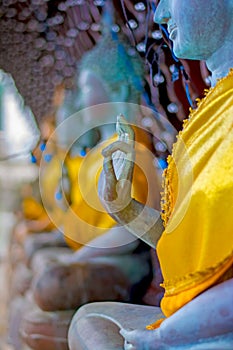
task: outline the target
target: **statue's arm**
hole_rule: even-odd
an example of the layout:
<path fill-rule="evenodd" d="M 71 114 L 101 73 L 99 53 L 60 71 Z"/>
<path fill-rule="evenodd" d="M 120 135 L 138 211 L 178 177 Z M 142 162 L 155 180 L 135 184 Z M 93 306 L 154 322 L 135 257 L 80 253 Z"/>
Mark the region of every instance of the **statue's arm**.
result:
<path fill-rule="evenodd" d="M 160 212 L 154 209 L 144 205 L 132 198 L 130 202 L 123 210 L 113 213 L 112 216 L 118 223 L 125 226 L 125 228 L 137 237 L 144 241 L 152 247 L 155 248 L 159 239 L 161 235 L 164 230 L 163 223 L 160 214 Z"/>
<path fill-rule="evenodd" d="M 117 141 L 105 148 L 102 153 L 104 157 L 103 171 L 102 171 L 99 182 L 99 196 L 104 206 L 110 215 L 119 223 L 127 228 L 130 232 L 150 245 L 150 246 L 155 247 L 164 229 L 162 221 L 160 216 L 160 212 L 154 209 L 148 207 L 137 201 L 131 197 L 131 189 L 135 155 L 134 144 L 134 133 L 132 129 L 127 123 L 124 118 L 120 116 L 117 123 L 117 129 L 119 136 L 119 141 Z"/>
<path fill-rule="evenodd" d="M 197 348 L 202 344 L 201 348 L 211 348 L 212 345 L 217 346 L 217 341 L 216 337 L 224 336 L 226 348 L 231 348 L 233 340 L 233 333 L 232 329 L 233 319 L 233 297 L 232 293 L 233 283 L 233 278 L 207 290 L 188 303 L 171 316 L 164 320 L 160 327 L 155 330 L 137 330 L 131 331 L 125 330 L 121 330 L 122 335 L 126 341 L 125 349 L 132 349 L 136 350 L 149 349 L 153 350 L 168 349 L 178 346 L 183 346 L 187 347 L 188 344 L 192 345 L 196 344 Z"/>

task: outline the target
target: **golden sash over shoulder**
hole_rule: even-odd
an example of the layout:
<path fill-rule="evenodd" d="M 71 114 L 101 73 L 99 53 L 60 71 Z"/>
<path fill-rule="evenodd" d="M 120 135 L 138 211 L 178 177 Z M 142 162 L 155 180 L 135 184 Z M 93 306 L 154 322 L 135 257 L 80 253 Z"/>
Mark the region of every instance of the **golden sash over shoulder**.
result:
<path fill-rule="evenodd" d="M 161 306 L 165 315 L 169 316 L 200 293 L 216 283 L 228 273 L 228 277 L 232 275 L 233 249 L 233 69 L 228 76 L 218 82 L 215 88 L 210 89 L 203 100 L 199 101 L 197 110 L 191 111 L 189 120 L 185 121 L 183 131 L 179 134 L 177 142 L 174 146 L 172 156 L 168 159 L 169 165 L 165 172 L 165 179 L 162 206 L 162 214 L 165 226 L 165 230 L 158 244 L 157 248 L 164 279 L 165 294 Z"/>

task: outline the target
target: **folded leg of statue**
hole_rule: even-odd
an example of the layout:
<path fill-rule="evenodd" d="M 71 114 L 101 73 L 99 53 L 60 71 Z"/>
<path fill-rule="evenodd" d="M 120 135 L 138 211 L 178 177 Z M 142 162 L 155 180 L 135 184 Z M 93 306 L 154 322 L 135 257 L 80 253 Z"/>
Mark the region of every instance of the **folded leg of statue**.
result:
<path fill-rule="evenodd" d="M 67 243 L 65 241 L 64 237 L 62 233 L 58 231 L 53 232 L 35 233 L 31 235 L 27 236 L 23 244 L 25 259 L 27 263 L 30 263 L 30 261 L 35 253 L 39 250 L 46 248 L 53 247 L 68 247 Z"/>
<path fill-rule="evenodd" d="M 21 318 L 18 329 L 18 332 L 24 344 L 25 344 L 32 349 L 37 350 L 68 350 L 68 331 L 71 320 L 75 310 L 70 310 L 51 312 L 44 312 L 38 308 L 38 306 L 31 299 L 30 304 L 30 309 L 29 307 L 23 310 Z M 21 346 L 20 349 L 25 347 Z"/>
<path fill-rule="evenodd" d="M 32 270 L 23 263 L 21 262 L 12 270 L 10 278 L 9 285 L 10 298 L 14 298 L 17 295 L 24 295 L 26 291 L 30 288 L 31 281 L 33 276 Z"/>
<path fill-rule="evenodd" d="M 163 350 L 167 349 L 172 350 L 217 350 L 221 349 L 228 350 L 232 349 L 233 345 L 232 315 L 233 305 L 232 289 L 233 281 L 232 279 L 217 285 L 203 293 L 188 303 L 168 318 L 164 317 L 159 308 L 154 307 L 131 305 L 115 303 L 94 303 L 83 306 L 78 310 L 73 319 L 69 331 L 69 345 L 71 350 L 84 349 L 91 349 L 92 342 L 100 339 L 102 349 L 149 350 Z M 154 325 L 157 320 L 157 327 L 153 329 L 146 328 L 146 324 L 151 323 L 151 319 Z M 121 342 L 121 347 L 115 347 L 111 345 L 111 339 L 117 342 Z M 160 321 L 162 316 L 163 322 Z"/>
<path fill-rule="evenodd" d="M 124 349 L 124 339 L 120 332 L 121 329 L 125 329 L 129 330 L 136 329 L 143 329 L 145 322 L 150 323 L 154 322 L 157 319 L 164 317 L 159 307 L 129 304 L 125 303 L 102 302 L 84 305 L 78 310 L 73 318 L 69 329 L 69 333 L 68 337 L 70 350 L 80 350 L 84 349 L 89 350 L 93 349 L 98 350 L 108 349 L 109 350 L 115 350 Z"/>
<path fill-rule="evenodd" d="M 112 256 L 107 256 L 91 258 L 85 262 L 61 263 L 49 265 L 47 268 L 41 270 L 35 277 L 32 283 L 32 289 L 34 296 L 36 302 L 41 309 L 47 311 L 64 310 L 76 308 L 88 302 L 109 300 L 112 301 L 132 301 L 141 300 L 143 295 L 151 280 L 151 265 L 149 252 L 145 252 L 140 254 L 131 254 Z"/>

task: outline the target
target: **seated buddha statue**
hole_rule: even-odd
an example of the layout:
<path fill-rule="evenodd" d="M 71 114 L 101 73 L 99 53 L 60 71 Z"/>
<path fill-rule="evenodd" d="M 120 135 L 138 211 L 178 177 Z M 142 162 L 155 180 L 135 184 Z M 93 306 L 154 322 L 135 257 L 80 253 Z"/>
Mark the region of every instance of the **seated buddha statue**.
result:
<path fill-rule="evenodd" d="M 132 196 L 131 187 L 135 155 L 134 131 L 122 116 L 118 116 L 118 126 L 119 140 L 103 150 L 104 161 L 103 170 L 99 185 L 99 194 L 102 202 L 109 214 L 137 237 L 141 238 L 156 249 L 162 270 L 164 294 L 159 308 L 112 303 L 101 303 L 87 304 L 79 309 L 72 321 L 69 333 L 69 341 L 70 349 L 92 349 L 93 342 L 102 344 L 95 349 L 157 350 L 155 349 L 231 349 L 233 345 L 233 267 L 233 235 L 232 199 L 233 193 L 233 159 L 232 155 L 233 135 L 232 131 L 233 95 L 233 51 L 231 43 L 233 38 L 233 2 L 229 0 L 222 1 L 210 0 L 172 1 L 160 0 L 153 19 L 161 25 L 166 25 L 175 55 L 179 58 L 204 60 L 211 73 L 211 88 L 205 92 L 205 97 L 197 102 L 197 108 L 190 111 L 190 116 L 185 122 L 174 146 L 172 154 L 168 159 L 168 166 L 164 173 L 164 179 L 161 212 L 139 202 Z M 120 151 L 124 166 L 120 168 L 117 159 Z"/>
<path fill-rule="evenodd" d="M 58 220 L 53 209 L 46 205 L 46 193 L 42 194 L 42 199 L 51 219 L 63 232 L 66 241 L 75 252 L 65 256 L 61 254 L 42 264 L 45 255 L 42 250 L 37 252 L 31 262 L 31 267 L 34 273 L 31 289 L 34 301 L 44 313 L 40 313 L 40 320 L 49 313 L 62 312 L 66 310 L 75 309 L 81 305 L 90 301 L 103 300 L 111 300 L 140 302 L 151 280 L 152 275 L 151 270 L 150 247 L 138 240 L 122 226 L 109 216 L 99 199 L 97 191 L 98 178 L 102 168 L 102 161 L 101 150 L 108 144 L 117 139 L 115 131 L 115 119 L 114 115 L 123 110 L 135 131 L 137 142 L 137 165 L 135 169 L 134 192 L 135 198 L 159 210 L 160 204 L 160 179 L 154 164 L 154 158 L 152 136 L 138 124 L 144 116 L 154 118 L 152 111 L 139 105 L 143 88 L 144 70 L 139 56 L 121 36 L 108 30 L 94 49 L 84 56 L 79 67 L 78 89 L 80 93 L 75 92 L 69 99 L 65 107 L 72 115 L 69 119 L 69 114 L 57 128 L 56 133 L 61 141 L 61 147 L 66 151 L 61 162 L 64 171 L 60 183 L 63 195 L 56 203 L 62 210 L 62 220 Z M 21 326 L 21 332 L 27 345 L 33 336 L 33 331 L 28 322 L 29 316 Z M 174 130 L 164 118 L 164 122 L 158 121 L 157 126 L 158 134 L 168 129 L 169 138 L 174 136 Z M 99 138 L 94 144 L 93 130 L 98 130 Z M 151 182 L 154 191 L 146 191 Z M 77 103 L 80 111 L 74 114 Z M 102 56 L 102 60 L 95 59 Z"/>
<path fill-rule="evenodd" d="M 118 224 L 106 211 L 98 198 L 97 187 L 98 178 L 102 168 L 102 161 L 101 150 L 116 139 L 114 115 L 123 110 L 134 129 L 136 141 L 136 162 L 133 189 L 134 196 L 141 202 L 145 203 L 158 210 L 160 206 L 160 180 L 154 162 L 152 136 L 139 124 L 143 117 L 153 117 L 153 112 L 148 108 L 139 106 L 140 100 L 143 90 L 144 71 L 141 59 L 136 52 L 132 53 L 131 47 L 121 35 L 114 33 L 110 30 L 106 30 L 101 40 L 92 51 L 88 52 L 83 58 L 79 66 L 77 90 L 68 97 L 61 113 L 65 115 L 63 122 L 58 125 L 56 132 L 63 141 L 63 147 L 70 149 L 64 159 L 70 181 L 70 197 L 65 200 L 67 206 L 63 213 L 60 225 L 67 243 L 75 252 L 59 262 L 57 266 L 53 265 L 34 279 L 33 286 L 34 296 L 38 304 L 42 309 L 51 311 L 79 306 L 83 299 L 83 293 L 80 294 L 78 281 L 81 271 L 87 269 L 83 264 L 91 265 L 91 259 L 96 259 L 117 266 L 130 280 L 129 285 L 137 283 L 148 274 L 149 270 L 139 271 L 133 276 L 131 268 L 136 263 L 135 256 L 140 265 L 140 257 L 149 262 L 149 248 L 144 248 L 148 252 L 138 254 L 141 243 L 122 226 Z M 172 130 L 170 137 L 174 136 L 174 130 L 165 119 L 157 127 L 159 135 L 162 131 Z M 107 300 L 101 286 L 97 295 L 92 300 Z M 94 130 L 99 132 L 99 139 L 96 146 L 92 143 Z M 95 284 L 102 286 L 103 273 L 102 277 L 96 274 Z M 53 222 L 58 222 L 57 218 L 52 214 L 56 211 L 47 209 Z M 72 275 L 77 283 L 71 283 L 71 279 L 61 278 L 65 275 Z M 150 185 L 154 188 L 149 191 L 145 189 Z M 64 297 L 69 289 L 70 298 Z M 74 114 L 76 106 L 81 110 Z M 46 193 L 42 200 L 46 203 Z M 78 154 L 85 149 L 84 154 Z M 102 60 L 95 59 L 102 56 Z M 127 262 L 123 264 L 124 257 Z M 93 288 L 90 284 L 87 288 Z M 149 267 L 146 261 L 145 266 Z"/>

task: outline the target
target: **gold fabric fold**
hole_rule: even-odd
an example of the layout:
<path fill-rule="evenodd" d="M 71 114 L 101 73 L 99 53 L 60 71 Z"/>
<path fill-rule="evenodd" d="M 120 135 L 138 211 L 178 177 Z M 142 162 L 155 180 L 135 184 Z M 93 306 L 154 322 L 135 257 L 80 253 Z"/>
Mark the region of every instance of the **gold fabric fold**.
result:
<path fill-rule="evenodd" d="M 228 76 L 220 80 L 214 88 L 210 89 L 203 100 L 199 101 L 197 110 L 192 110 L 189 119 L 184 122 L 184 128 L 179 134 L 176 143 L 173 148 L 173 152 L 168 161 L 168 167 L 165 173 L 164 190 L 162 200 L 162 215 L 165 226 L 164 232 L 158 244 L 157 249 L 164 279 L 165 296 L 162 301 L 162 309 L 165 315 L 169 316 L 200 293 L 215 284 L 218 280 L 228 269 L 232 268 L 233 256 L 233 69 Z"/>

